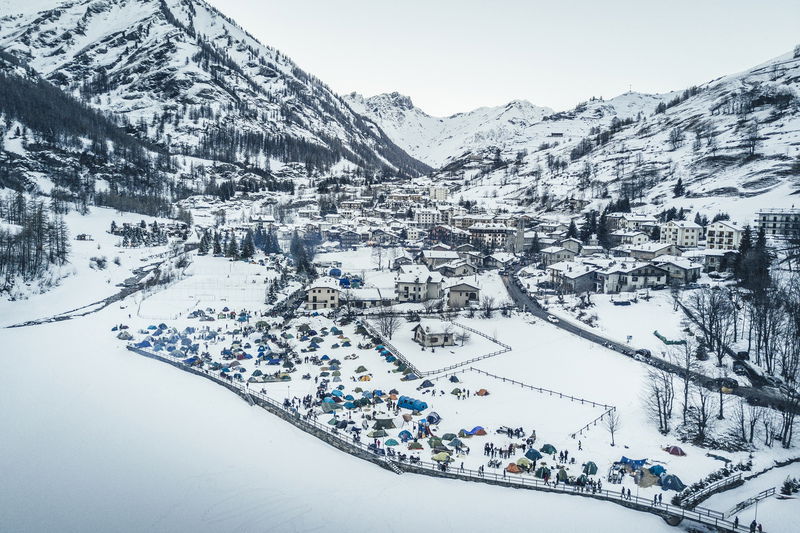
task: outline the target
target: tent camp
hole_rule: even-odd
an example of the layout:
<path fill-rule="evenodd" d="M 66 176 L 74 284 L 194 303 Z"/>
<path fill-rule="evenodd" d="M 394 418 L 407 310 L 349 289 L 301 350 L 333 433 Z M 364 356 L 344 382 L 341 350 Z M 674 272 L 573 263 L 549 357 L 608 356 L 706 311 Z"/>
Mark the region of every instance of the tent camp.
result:
<path fill-rule="evenodd" d="M 409 442 L 408 449 L 411 450 L 419 450 L 423 449 L 423 447 L 421 443 L 415 441 L 410 443 Z"/>
<path fill-rule="evenodd" d="M 371 438 L 378 438 L 387 436 L 388 434 L 387 432 L 381 429 L 377 429 L 368 433 L 367 436 Z"/>
<path fill-rule="evenodd" d="M 522 471 L 520 467 L 516 464 L 514 463 L 509 463 L 505 470 L 510 473 L 519 473 Z"/>
<path fill-rule="evenodd" d="M 489 392 L 485 389 L 480 389 L 477 393 L 478 396 L 485 396 L 489 395 Z"/>
<path fill-rule="evenodd" d="M 648 469 L 650 473 L 656 476 L 660 476 L 667 471 L 666 470 L 662 465 L 653 465 Z"/>
<path fill-rule="evenodd" d="M 560 468 L 558 472 L 557 477 L 558 481 L 564 483 L 568 481 L 569 477 L 564 468 Z"/>
<path fill-rule="evenodd" d="M 542 479 L 546 477 L 549 477 L 551 472 L 550 469 L 544 466 L 540 466 L 535 472 L 535 477 Z"/>
<path fill-rule="evenodd" d="M 597 466 L 594 462 L 590 461 L 585 464 L 583 469 L 583 473 L 589 475 L 596 475 L 598 470 Z"/>
<path fill-rule="evenodd" d="M 402 430 L 398 435 L 402 442 L 406 442 L 412 438 L 412 434 L 407 430 Z"/>

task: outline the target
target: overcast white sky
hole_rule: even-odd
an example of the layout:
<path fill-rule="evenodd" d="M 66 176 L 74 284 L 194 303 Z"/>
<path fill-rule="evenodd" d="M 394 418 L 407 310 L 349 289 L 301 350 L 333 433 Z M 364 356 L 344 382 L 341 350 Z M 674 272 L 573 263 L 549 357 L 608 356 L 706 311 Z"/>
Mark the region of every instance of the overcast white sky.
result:
<path fill-rule="evenodd" d="M 526 99 L 536 104 L 563 110 L 592 96 L 612 97 L 631 88 L 641 92 L 664 92 L 683 88 L 745 69 L 792 50 L 800 40 L 800 0 L 678 0 L 655 2 L 644 0 L 569 1 L 509 0 L 406 0 L 402 1 L 356 0 L 208 0 L 266 44 L 278 48 L 341 94 L 354 90 L 368 96 L 394 90 L 410 96 L 417 106 L 433 115 L 442 116 L 487 105 L 500 105 L 514 99 Z"/>

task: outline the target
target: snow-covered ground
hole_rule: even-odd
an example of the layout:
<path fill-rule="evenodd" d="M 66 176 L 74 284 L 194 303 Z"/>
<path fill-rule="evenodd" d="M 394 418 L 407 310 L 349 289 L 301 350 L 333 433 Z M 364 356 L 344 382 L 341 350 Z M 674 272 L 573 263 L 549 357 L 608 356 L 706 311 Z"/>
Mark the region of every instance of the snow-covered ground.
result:
<path fill-rule="evenodd" d="M 0 299 L 0 327 L 53 315 L 92 303 L 117 293 L 120 289 L 116 285 L 131 277 L 134 269 L 161 261 L 168 250 L 167 246 L 124 248 L 117 246 L 122 238 L 108 233 L 112 220 L 121 226 L 124 222 L 137 223 L 143 220 L 149 224 L 156 220 L 160 222 L 165 220 L 132 213 L 121 213 L 112 209 L 92 207 L 90 215 L 84 216 L 72 211 L 64 217 L 69 229 L 71 251 L 68 264 L 54 273 L 58 277 L 57 286 L 42 294 L 37 294 L 33 287 L 24 296 L 30 299 L 30 305 L 21 305 L 17 302 Z M 89 260 L 94 257 L 107 258 L 106 269 L 91 268 Z M 75 240 L 78 234 L 89 234 L 92 240 L 82 241 Z M 119 257 L 119 266 L 114 262 Z"/>
<path fill-rule="evenodd" d="M 796 495 L 786 499 L 781 498 L 780 489 L 786 478 L 800 478 L 800 464 L 795 463 L 784 467 L 776 468 L 748 481 L 741 487 L 712 496 L 703 504 L 724 512 L 734 508 L 736 504 L 755 496 L 760 492 L 775 487 L 776 495 L 763 500 L 758 503 L 758 510 L 755 505 L 736 513 L 741 524 L 749 525 L 754 518 L 765 526 L 764 530 L 776 533 L 787 533 L 796 531 L 797 518 L 800 514 L 800 499 Z"/>
<path fill-rule="evenodd" d="M 612 530 L 620 532 L 673 531 L 660 518 L 599 501 L 515 490 L 413 475 L 398 476 L 332 448 L 258 408 L 252 407 L 221 387 L 166 365 L 128 352 L 107 331 L 128 316 L 119 309 L 107 309 L 97 314 L 67 322 L 3 331 L 3 345 L 25 347 L 25 364 L 9 365 L 0 375 L 0 424 L 9 438 L 0 439 L 0 523 L 9 531 L 305 531 L 336 528 L 351 531 L 406 531 L 423 516 L 427 527 L 442 531 L 470 531 L 494 528 L 500 519 L 506 531 L 530 531 L 531 520 L 547 531 Z M 499 517 L 509 509 L 530 509 L 533 504 L 539 511 L 509 520 Z M 30 387 L 32 376 L 41 386 Z"/>

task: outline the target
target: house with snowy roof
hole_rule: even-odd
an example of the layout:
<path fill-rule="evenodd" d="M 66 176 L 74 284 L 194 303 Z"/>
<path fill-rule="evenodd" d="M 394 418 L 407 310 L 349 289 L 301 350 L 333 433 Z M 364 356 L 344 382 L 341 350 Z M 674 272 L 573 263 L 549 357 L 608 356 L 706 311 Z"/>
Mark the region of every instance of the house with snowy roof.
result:
<path fill-rule="evenodd" d="M 395 281 L 395 290 L 398 302 L 421 302 L 442 297 L 442 287 L 443 277 L 439 272 L 431 271 L 424 265 L 401 265 Z"/>
<path fill-rule="evenodd" d="M 319 278 L 310 284 L 306 289 L 306 309 L 311 310 L 316 310 L 334 308 L 339 307 L 340 291 L 339 282 L 334 278 L 326 276 Z"/>

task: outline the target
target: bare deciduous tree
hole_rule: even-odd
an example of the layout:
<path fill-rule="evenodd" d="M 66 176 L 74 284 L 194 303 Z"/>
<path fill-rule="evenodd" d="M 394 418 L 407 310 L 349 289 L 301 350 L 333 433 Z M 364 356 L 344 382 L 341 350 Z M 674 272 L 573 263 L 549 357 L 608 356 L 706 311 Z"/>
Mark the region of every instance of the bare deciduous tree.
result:
<path fill-rule="evenodd" d="M 621 428 L 621 420 L 616 408 L 612 408 L 607 414 L 605 419 L 605 423 L 607 430 L 608 430 L 612 440 L 611 446 L 615 446 L 615 435 Z"/>
<path fill-rule="evenodd" d="M 394 333 L 400 328 L 402 318 L 386 310 L 381 310 L 376 316 L 376 321 L 380 334 L 391 340 Z"/>
<path fill-rule="evenodd" d="M 482 316 L 485 318 L 492 318 L 495 304 L 495 300 L 494 297 L 488 296 L 483 296 L 481 302 Z"/>
<path fill-rule="evenodd" d="M 708 432 L 712 428 L 714 419 L 713 414 L 715 407 L 714 397 L 711 391 L 704 387 L 698 387 L 693 397 L 692 407 L 690 411 L 690 423 L 693 427 L 694 433 L 694 439 L 696 443 L 702 444 L 708 436 Z"/>
<path fill-rule="evenodd" d="M 666 370 L 651 369 L 648 373 L 647 382 L 647 386 L 645 389 L 645 404 L 652 418 L 657 423 L 660 433 L 667 434 L 671 429 L 670 421 L 672 413 L 674 398 L 674 375 Z"/>
<path fill-rule="evenodd" d="M 465 330 L 461 330 L 460 332 L 455 335 L 455 340 L 460 343 L 461 347 L 462 346 L 467 342 L 468 342 L 471 337 L 471 335 L 469 331 Z"/>

